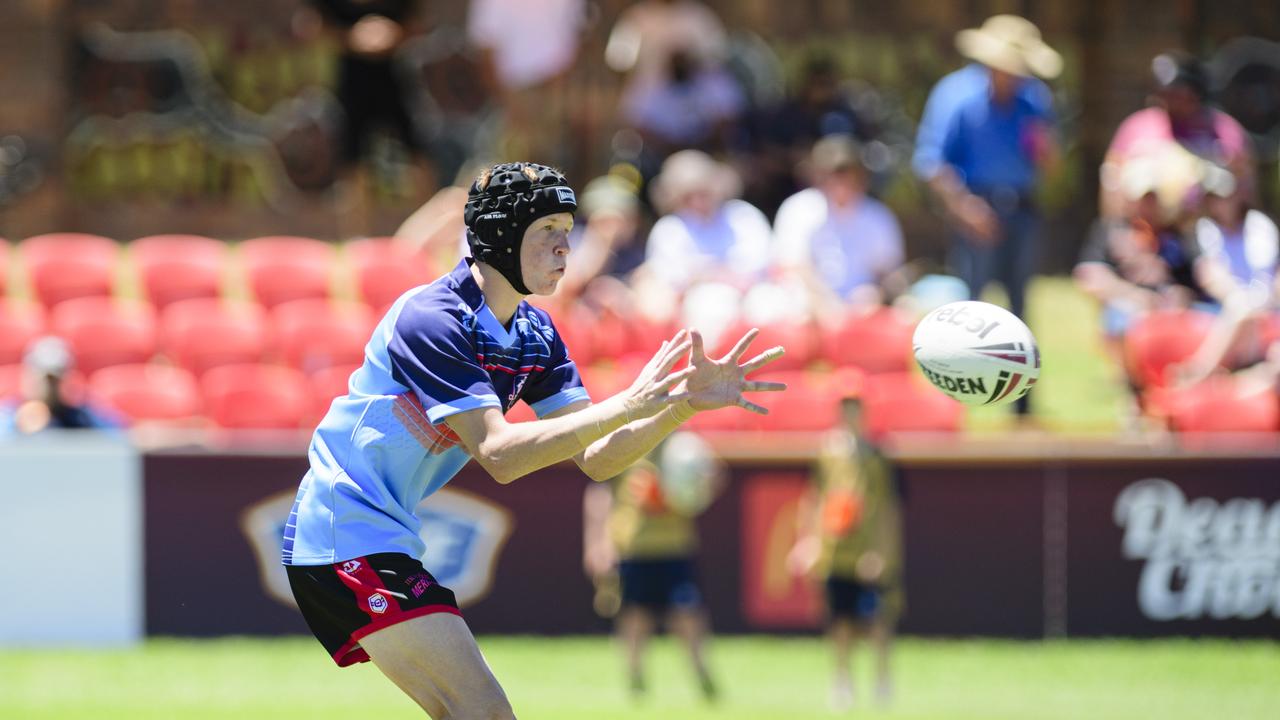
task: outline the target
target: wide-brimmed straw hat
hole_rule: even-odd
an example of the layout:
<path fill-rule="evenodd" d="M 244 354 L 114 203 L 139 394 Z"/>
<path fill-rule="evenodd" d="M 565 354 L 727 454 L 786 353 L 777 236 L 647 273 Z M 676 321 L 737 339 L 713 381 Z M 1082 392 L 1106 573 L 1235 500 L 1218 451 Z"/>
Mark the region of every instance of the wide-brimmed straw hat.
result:
<path fill-rule="evenodd" d="M 980 28 L 961 30 L 956 37 L 956 47 L 962 55 L 992 68 L 1023 77 L 1036 76 L 1046 79 L 1056 78 L 1061 72 L 1063 63 L 1061 55 L 1043 42 L 1039 29 L 1031 22 L 1019 16 L 1003 14 L 989 17 Z"/>

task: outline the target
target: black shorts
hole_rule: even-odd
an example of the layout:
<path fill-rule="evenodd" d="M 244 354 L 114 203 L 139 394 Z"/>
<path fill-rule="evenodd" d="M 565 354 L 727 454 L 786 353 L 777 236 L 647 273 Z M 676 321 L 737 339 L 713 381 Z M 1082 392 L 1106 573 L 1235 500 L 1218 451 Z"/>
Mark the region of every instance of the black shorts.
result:
<path fill-rule="evenodd" d="M 669 608 L 692 609 L 702 606 L 702 598 L 696 579 L 693 560 L 686 558 L 624 560 L 619 563 L 619 578 L 621 586 L 621 606 L 641 606 L 654 611 L 662 611 Z"/>
<path fill-rule="evenodd" d="M 359 645 L 360 639 L 376 631 L 416 617 L 436 613 L 461 615 L 452 591 L 438 584 L 418 560 L 405 554 L 392 552 L 373 554 L 329 565 L 309 566 L 285 565 L 291 589 L 309 628 L 340 667 L 370 660 L 368 654 Z"/>
<path fill-rule="evenodd" d="M 840 617 L 859 622 L 868 622 L 878 614 L 882 605 L 882 591 L 877 587 L 842 578 L 830 577 L 826 583 L 827 606 L 829 614 L 832 618 Z"/>

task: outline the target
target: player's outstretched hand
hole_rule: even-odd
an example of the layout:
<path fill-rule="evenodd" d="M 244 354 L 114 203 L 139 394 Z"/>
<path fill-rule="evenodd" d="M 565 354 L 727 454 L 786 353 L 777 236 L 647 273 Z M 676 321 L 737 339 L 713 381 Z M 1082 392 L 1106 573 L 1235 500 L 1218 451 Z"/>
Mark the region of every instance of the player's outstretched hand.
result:
<path fill-rule="evenodd" d="M 690 367 L 693 371 L 682 387 L 678 387 L 673 399 L 687 400 L 692 409 L 699 411 L 735 406 L 760 414 L 768 414 L 767 409 L 744 398 L 743 392 L 773 392 L 786 390 L 786 383 L 753 381 L 746 379 L 747 375 L 782 357 L 785 351 L 782 346 L 776 346 L 761 353 L 745 363 L 738 363 L 759 331 L 753 328 L 744 335 L 727 354 L 718 360 L 709 358 L 705 353 L 701 335 L 696 331 L 690 332 Z"/>
<path fill-rule="evenodd" d="M 673 402 L 671 390 L 694 373 L 695 368 L 689 367 L 671 373 L 671 369 L 690 349 L 692 343 L 687 330 L 681 329 L 672 339 L 665 341 L 648 363 L 644 367 L 625 394 L 628 420 L 640 419 L 660 412 Z"/>

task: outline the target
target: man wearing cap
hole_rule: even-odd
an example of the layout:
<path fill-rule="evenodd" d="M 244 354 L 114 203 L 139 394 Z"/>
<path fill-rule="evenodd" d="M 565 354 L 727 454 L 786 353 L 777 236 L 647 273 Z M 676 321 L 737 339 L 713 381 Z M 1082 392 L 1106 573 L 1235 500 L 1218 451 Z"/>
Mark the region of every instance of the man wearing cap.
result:
<path fill-rule="evenodd" d="M 5 407 L 0 405 L 0 435 L 28 435 L 51 429 L 115 429 L 119 424 L 114 418 L 91 407 L 73 402 L 68 397 L 64 383 L 74 364 L 74 358 L 68 344 L 59 337 L 47 336 L 36 340 L 27 348 L 23 360 L 23 397 L 16 404 Z"/>
<path fill-rule="evenodd" d="M 700 334 L 682 330 L 662 345 L 629 388 L 593 405 L 565 346 L 548 315 L 524 302 L 528 294 L 551 295 L 565 272 L 576 196 L 559 171 L 531 163 L 506 163 L 484 170 L 470 187 L 464 215 L 471 256 L 434 283 L 410 290 L 396 301 L 374 331 L 363 364 L 350 378 L 348 394 L 335 400 L 313 436 L 309 454 L 311 468 L 302 481 L 284 532 L 282 557 L 295 598 L 311 630 L 340 667 L 369 660 L 433 717 L 513 718 L 509 702 L 480 653 L 450 590 L 438 584 L 421 562 L 425 547 L 416 510 L 422 500 L 444 485 L 473 458 L 501 484 L 540 469 L 571 458 L 594 480 L 614 478 L 697 412 L 731 405 L 766 413 L 741 393 L 783 389 L 782 384 L 746 381 L 745 376 L 781 355 L 780 347 L 738 364 L 755 332 L 748 332 L 723 359 L 706 358 Z M 520 399 L 531 406 L 540 420 L 509 424 L 503 416 Z M 689 367 L 673 372 L 672 367 L 687 354 Z"/>
<path fill-rule="evenodd" d="M 999 15 L 989 18 L 980 28 L 961 31 L 955 39 L 958 51 L 975 62 L 942 78 L 930 93 L 919 129 L 913 167 L 938 197 L 954 229 L 949 256 L 950 268 L 969 285 L 971 297 L 977 300 L 992 278 L 1005 287 L 1013 314 L 1024 317 L 1026 288 L 1037 264 L 1041 225 L 1034 195 L 1040 174 L 1057 162 L 1056 121 L 1050 90 L 1039 78 L 1054 79 L 1063 69 L 1060 55 L 1043 42 L 1036 26 L 1019 16 Z M 1026 403 L 1019 401 L 1018 413 L 1026 414 Z"/>

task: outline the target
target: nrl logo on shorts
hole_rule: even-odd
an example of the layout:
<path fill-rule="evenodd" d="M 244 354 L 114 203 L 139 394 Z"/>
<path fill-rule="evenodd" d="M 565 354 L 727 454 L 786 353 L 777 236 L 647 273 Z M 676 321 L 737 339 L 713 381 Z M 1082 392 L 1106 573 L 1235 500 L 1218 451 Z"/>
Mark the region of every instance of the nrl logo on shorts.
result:
<path fill-rule="evenodd" d="M 369 596 L 368 601 L 369 610 L 377 614 L 384 614 L 388 607 L 388 601 L 383 595 L 375 592 Z"/>
<path fill-rule="evenodd" d="M 416 508 L 416 514 L 423 524 L 420 533 L 428 549 L 421 559 L 424 566 L 440 583 L 453 591 L 460 605 L 464 606 L 482 600 L 489 592 L 498 558 L 513 528 L 512 516 L 504 507 L 466 491 L 445 488 L 431 495 Z M 241 528 L 253 549 L 263 589 L 268 596 L 288 606 L 296 607 L 280 557 L 284 526 L 296 496 L 296 489 L 289 489 L 269 496 L 246 508 L 241 514 Z M 387 598 L 375 593 L 369 598 L 370 610 L 380 614 L 387 609 Z M 359 561 L 344 563 L 343 572 L 354 573 L 359 569 Z M 382 609 L 374 608 L 374 602 L 381 603 Z"/>
<path fill-rule="evenodd" d="M 345 562 L 342 566 L 342 570 L 346 573 L 353 574 L 359 571 L 361 564 L 357 559 Z"/>

